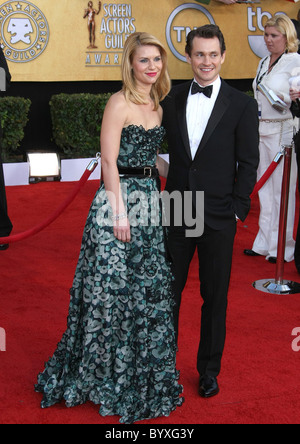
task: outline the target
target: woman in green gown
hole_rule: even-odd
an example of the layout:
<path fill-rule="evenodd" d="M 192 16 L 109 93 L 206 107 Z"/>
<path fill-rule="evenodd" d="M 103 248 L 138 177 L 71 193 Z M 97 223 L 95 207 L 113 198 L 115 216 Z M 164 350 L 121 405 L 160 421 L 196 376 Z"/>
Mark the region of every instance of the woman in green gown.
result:
<path fill-rule="evenodd" d="M 43 373 L 39 374 L 36 391 L 43 393 L 42 408 L 49 407 L 63 400 L 70 407 L 90 401 L 100 406 L 100 415 L 120 415 L 120 422 L 127 423 L 168 415 L 183 403 L 182 387 L 178 382 L 179 373 L 176 369 L 176 348 L 173 319 L 172 275 L 166 253 L 159 201 L 159 184 L 157 166 L 157 153 L 164 136 L 164 130 L 161 126 L 162 110 L 160 102 L 170 90 L 166 53 L 160 42 L 154 37 L 145 33 L 135 33 L 129 37 L 125 45 L 122 63 L 123 89 L 110 98 L 104 113 L 101 134 L 101 158 L 103 182 L 92 203 L 84 231 L 80 255 L 72 288 L 67 329 L 53 356 L 48 362 Z"/>

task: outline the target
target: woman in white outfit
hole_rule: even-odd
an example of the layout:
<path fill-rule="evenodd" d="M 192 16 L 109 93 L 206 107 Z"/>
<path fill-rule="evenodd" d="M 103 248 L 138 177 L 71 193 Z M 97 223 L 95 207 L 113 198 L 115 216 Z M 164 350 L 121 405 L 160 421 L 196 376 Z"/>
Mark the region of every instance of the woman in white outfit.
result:
<path fill-rule="evenodd" d="M 286 15 L 277 15 L 269 20 L 265 26 L 265 41 L 270 55 L 261 61 L 258 68 L 257 75 L 253 85 L 255 96 L 259 106 L 260 118 L 260 164 L 258 170 L 258 181 L 268 168 L 276 155 L 284 145 L 291 145 L 293 137 L 294 120 L 290 108 L 291 104 L 289 79 L 299 73 L 300 67 L 300 56 L 297 52 L 298 48 L 298 42 L 295 28 L 291 20 Z M 271 262 L 275 263 L 277 255 L 278 234 L 283 168 L 284 162 L 282 161 L 273 174 L 259 192 L 260 207 L 259 230 L 251 251 L 245 249 L 244 254 L 251 256 L 263 255 Z M 295 242 L 293 236 L 295 213 L 295 208 L 297 173 L 297 167 L 294 152 L 293 154 L 291 172 L 291 179 L 285 255 L 285 261 L 289 262 L 294 259 Z M 259 85 L 276 94 L 287 106 L 286 111 L 279 111 L 273 107 L 267 97 L 259 89 Z"/>

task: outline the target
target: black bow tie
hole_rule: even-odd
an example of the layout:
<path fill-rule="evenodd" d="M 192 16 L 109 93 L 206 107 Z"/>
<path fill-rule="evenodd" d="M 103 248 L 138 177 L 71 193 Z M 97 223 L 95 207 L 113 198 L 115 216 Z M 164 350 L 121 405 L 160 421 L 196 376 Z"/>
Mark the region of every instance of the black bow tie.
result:
<path fill-rule="evenodd" d="M 198 83 L 194 82 L 193 83 L 191 93 L 193 95 L 199 93 L 203 93 L 206 97 L 210 98 L 212 94 L 213 90 L 213 85 L 208 86 L 203 88 L 204 87 L 200 87 Z"/>

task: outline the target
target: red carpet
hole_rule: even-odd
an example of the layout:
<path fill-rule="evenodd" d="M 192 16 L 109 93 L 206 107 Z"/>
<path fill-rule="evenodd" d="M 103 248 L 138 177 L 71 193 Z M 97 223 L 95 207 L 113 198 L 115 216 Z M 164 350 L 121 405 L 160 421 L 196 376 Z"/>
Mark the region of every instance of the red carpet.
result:
<path fill-rule="evenodd" d="M 193 262 L 187 287 L 184 294 L 181 321 L 181 334 L 178 358 L 178 367 L 181 371 L 181 381 L 185 390 L 185 404 L 168 418 L 161 418 L 143 423 L 154 424 L 251 424 L 300 423 L 300 398 L 299 375 L 300 353 L 292 351 L 292 330 L 300 325 L 300 295 L 276 296 L 259 292 L 252 288 L 253 280 L 275 278 L 275 267 L 261 258 L 248 258 L 243 255 L 243 248 L 250 248 L 257 230 L 258 203 L 255 199 L 250 216 L 244 224 L 239 223 L 235 248 L 233 272 L 229 297 L 228 332 L 222 372 L 219 378 L 221 391 L 219 396 L 208 400 L 201 399 L 197 394 L 198 376 L 195 368 L 201 303 L 197 278 L 197 261 Z M 68 410 L 63 403 L 46 410 L 40 408 L 41 394 L 34 393 L 33 386 L 36 381 L 36 376 L 43 368 L 43 364 L 53 352 L 65 329 L 69 299 L 68 292 L 72 282 L 81 242 L 81 237 L 88 210 L 98 186 L 97 182 L 92 181 L 87 183 L 74 202 L 59 219 L 44 231 L 29 239 L 12 245 L 8 251 L 0 252 L 1 279 L 0 284 L 0 327 L 6 330 L 6 351 L 0 351 L 0 424 L 118 424 L 118 417 L 103 418 L 98 415 L 98 408 L 91 403 Z M 73 189 L 73 183 L 36 184 L 28 187 L 12 187 L 7 189 L 10 216 L 14 224 L 14 233 L 19 233 L 41 222 L 51 214 Z M 285 278 L 300 282 L 300 278 L 293 263 L 285 266 Z"/>

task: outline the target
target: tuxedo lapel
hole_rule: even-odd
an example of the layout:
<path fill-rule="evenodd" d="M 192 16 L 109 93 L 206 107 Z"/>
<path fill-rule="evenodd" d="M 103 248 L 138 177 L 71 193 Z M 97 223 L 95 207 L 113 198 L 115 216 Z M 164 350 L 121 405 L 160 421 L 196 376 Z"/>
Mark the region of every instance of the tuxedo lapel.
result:
<path fill-rule="evenodd" d="M 179 93 L 176 97 L 176 112 L 178 120 L 179 127 L 182 137 L 184 144 L 185 149 L 190 159 L 192 159 L 188 132 L 187 126 L 186 113 L 187 101 L 191 83 L 187 83 L 189 84 L 186 84 L 186 88 Z"/>
<path fill-rule="evenodd" d="M 194 161 L 196 161 L 199 154 L 203 149 L 207 143 L 224 114 L 231 102 L 227 93 L 227 86 L 222 80 L 222 85 L 218 96 L 213 110 L 202 139 L 196 154 Z"/>

